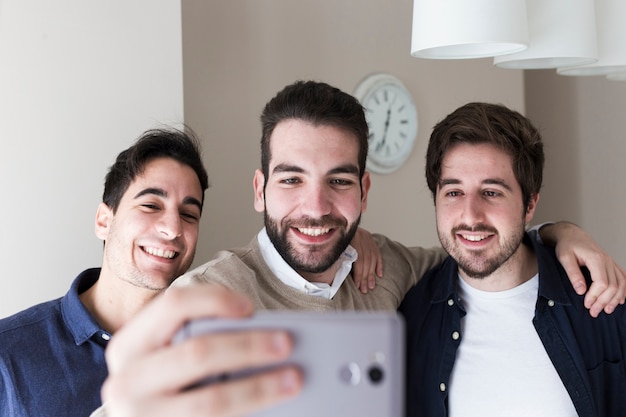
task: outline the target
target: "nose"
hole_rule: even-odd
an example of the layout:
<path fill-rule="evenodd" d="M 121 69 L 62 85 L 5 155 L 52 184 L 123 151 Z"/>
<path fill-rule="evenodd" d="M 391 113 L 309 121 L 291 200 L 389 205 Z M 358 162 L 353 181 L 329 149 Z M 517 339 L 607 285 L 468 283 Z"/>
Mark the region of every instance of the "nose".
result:
<path fill-rule="evenodd" d="M 311 184 L 301 196 L 301 210 L 303 214 L 312 218 L 320 218 L 331 213 L 332 209 L 332 191 L 327 188 L 324 184 Z"/>
<path fill-rule="evenodd" d="M 463 201 L 463 213 L 462 211 L 463 222 L 471 226 L 478 223 L 482 223 L 484 220 L 484 212 L 485 214 L 484 205 L 485 203 L 481 196 L 471 195 L 466 195 Z"/>
<path fill-rule="evenodd" d="M 180 217 L 178 212 L 174 212 L 165 210 L 162 214 L 159 219 L 156 225 L 157 230 L 161 236 L 171 240 L 181 236 L 182 232 L 182 226 Z"/>

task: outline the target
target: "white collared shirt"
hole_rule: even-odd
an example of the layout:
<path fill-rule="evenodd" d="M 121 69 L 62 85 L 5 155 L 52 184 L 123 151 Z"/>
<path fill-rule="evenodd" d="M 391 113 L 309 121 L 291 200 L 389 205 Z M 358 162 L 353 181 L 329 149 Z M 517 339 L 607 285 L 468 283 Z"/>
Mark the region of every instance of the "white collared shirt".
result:
<path fill-rule="evenodd" d="M 261 251 L 263 257 L 270 269 L 284 284 L 310 295 L 319 296 L 328 299 L 332 299 L 340 287 L 351 271 L 352 265 L 358 258 L 357 252 L 350 244 L 342 254 L 340 263 L 331 286 L 325 283 L 314 283 L 307 280 L 290 267 L 278 252 L 270 240 L 264 227 L 258 234 L 257 238 Z"/>

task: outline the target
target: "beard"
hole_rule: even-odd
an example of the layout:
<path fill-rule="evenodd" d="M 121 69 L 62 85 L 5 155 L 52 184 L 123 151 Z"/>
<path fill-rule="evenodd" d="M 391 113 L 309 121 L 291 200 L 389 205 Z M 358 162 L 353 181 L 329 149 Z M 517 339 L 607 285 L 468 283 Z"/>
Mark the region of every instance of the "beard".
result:
<path fill-rule="evenodd" d="M 278 221 L 270 217 L 266 211 L 264 215 L 266 230 L 270 240 L 281 256 L 293 270 L 309 273 L 321 273 L 329 269 L 339 258 L 353 239 L 360 222 L 360 217 L 349 226 L 345 220 L 330 216 L 325 216 L 319 219 L 303 218 L 297 220 L 289 219 L 284 220 L 280 226 Z M 289 229 L 296 226 L 301 227 L 327 227 L 334 228 L 341 236 L 330 248 L 325 245 L 307 245 L 306 251 L 299 251 L 288 238 Z"/>
<path fill-rule="evenodd" d="M 438 229 L 438 234 L 442 246 L 456 262 L 460 270 L 464 272 L 468 277 L 476 279 L 481 279 L 489 276 L 497 270 L 511 258 L 516 253 L 522 242 L 525 231 L 524 222 L 522 221 L 520 227 L 515 229 L 514 233 L 507 237 L 502 237 L 497 230 L 491 227 L 481 224 L 470 227 L 466 225 L 461 225 L 454 227 L 449 235 L 444 233 Z M 482 232 L 492 233 L 500 238 L 499 244 L 495 253 L 489 256 L 489 250 L 476 250 L 468 251 L 461 248 L 457 242 L 456 234 L 463 231 Z"/>

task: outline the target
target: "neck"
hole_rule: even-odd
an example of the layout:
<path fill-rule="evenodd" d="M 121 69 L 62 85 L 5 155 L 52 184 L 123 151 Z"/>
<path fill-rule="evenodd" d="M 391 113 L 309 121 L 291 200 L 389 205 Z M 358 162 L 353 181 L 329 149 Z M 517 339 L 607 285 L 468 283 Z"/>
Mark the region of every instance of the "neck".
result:
<path fill-rule="evenodd" d="M 532 248 L 522 243 L 514 254 L 494 272 L 488 276 L 481 278 L 477 278 L 469 277 L 466 273 L 459 269 L 459 274 L 464 281 L 469 285 L 477 289 L 484 291 L 503 291 L 511 289 L 520 285 L 526 282 L 536 275 L 538 271 L 537 259 Z"/>
<path fill-rule="evenodd" d="M 137 287 L 129 283 L 117 280 L 113 281 L 107 279 L 103 269 L 98 281 L 90 288 L 78 296 L 87 309 L 95 318 L 101 327 L 108 332 L 114 333 L 126 323 L 131 318 L 139 312 L 146 304 L 157 296 L 160 292 Z"/>

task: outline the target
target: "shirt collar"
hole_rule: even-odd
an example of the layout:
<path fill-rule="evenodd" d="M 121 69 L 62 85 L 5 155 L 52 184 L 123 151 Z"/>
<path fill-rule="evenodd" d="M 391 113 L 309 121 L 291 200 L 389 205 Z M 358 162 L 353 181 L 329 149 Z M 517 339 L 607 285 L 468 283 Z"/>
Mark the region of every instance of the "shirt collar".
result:
<path fill-rule="evenodd" d="M 329 299 L 333 298 L 349 274 L 351 270 L 353 262 L 357 260 L 358 256 L 357 252 L 350 244 L 341 255 L 341 261 L 332 284 L 318 283 L 310 282 L 304 278 L 293 269 L 287 263 L 278 252 L 270 240 L 265 227 L 258 233 L 257 238 L 263 258 L 272 272 L 285 284 L 304 293 Z"/>
<path fill-rule="evenodd" d="M 100 268 L 92 268 L 84 271 L 76 277 L 72 284 L 70 289 L 61 300 L 61 309 L 64 322 L 71 333 L 77 345 L 82 344 L 96 334 L 105 334 L 104 338 L 110 335 L 100 328 L 96 320 L 91 315 L 79 299 L 79 294 L 85 291 L 89 288 L 98 280 L 100 272 Z"/>

